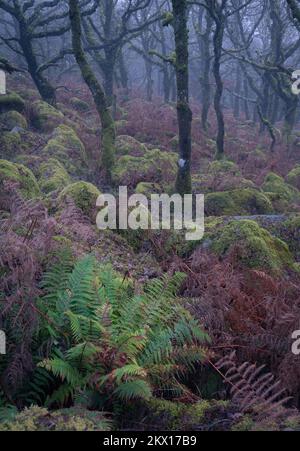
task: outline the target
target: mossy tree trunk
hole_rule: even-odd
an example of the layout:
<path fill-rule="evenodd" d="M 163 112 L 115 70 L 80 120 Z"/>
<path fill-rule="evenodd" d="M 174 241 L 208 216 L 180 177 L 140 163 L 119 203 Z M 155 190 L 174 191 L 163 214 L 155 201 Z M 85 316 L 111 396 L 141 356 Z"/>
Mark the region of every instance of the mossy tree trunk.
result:
<path fill-rule="evenodd" d="M 176 60 L 175 65 L 177 84 L 177 112 L 179 132 L 179 153 L 180 157 L 176 185 L 176 191 L 182 195 L 192 193 L 191 172 L 191 156 L 192 152 L 191 139 L 192 113 L 189 104 L 189 63 L 188 40 L 188 30 L 187 23 L 188 17 L 187 4 L 187 0 L 172 0 L 173 12 L 173 16 L 172 25 L 174 29 L 175 37 Z"/>
<path fill-rule="evenodd" d="M 271 29 L 271 54 L 272 58 L 271 62 L 273 66 L 278 66 L 278 72 L 272 73 L 270 77 L 273 88 L 275 93 L 278 93 L 284 103 L 284 121 L 283 134 L 286 141 L 288 154 L 291 149 L 292 134 L 297 118 L 297 110 L 299 102 L 299 98 L 292 92 L 291 85 L 291 72 L 289 75 L 288 71 L 283 71 L 281 68 L 288 57 L 288 53 L 284 49 L 284 23 L 282 19 L 281 4 L 278 0 L 272 0 L 270 7 Z M 298 10 L 293 3 L 289 6 L 293 6 L 292 13 L 296 14 Z"/>
<path fill-rule="evenodd" d="M 33 47 L 32 41 L 29 33 L 27 24 L 25 18 L 20 18 L 19 23 L 20 41 L 20 45 L 22 49 L 24 57 L 28 66 L 28 70 L 43 100 L 51 105 L 56 106 L 56 90 L 47 79 L 42 74 L 38 69 L 38 64 L 36 56 Z"/>
<path fill-rule="evenodd" d="M 102 156 L 101 160 L 102 166 L 105 171 L 107 180 L 109 183 L 111 180 L 111 173 L 115 160 L 115 137 L 116 139 L 115 125 L 102 87 L 95 75 L 88 62 L 82 46 L 82 33 L 80 11 L 78 0 L 69 0 L 69 12 L 71 24 L 72 38 L 72 44 L 75 57 L 81 71 L 83 78 L 90 90 L 96 105 L 97 110 L 99 115 L 102 127 Z"/>
<path fill-rule="evenodd" d="M 163 80 L 163 84 L 164 102 L 169 104 L 171 93 L 172 78 L 174 75 L 174 69 L 172 65 L 167 64 L 163 64 L 162 68 Z M 159 25 L 158 23 L 160 35 L 160 39 L 162 50 L 162 56 L 167 57 L 168 52 L 166 39 L 163 28 L 160 23 Z"/>
<path fill-rule="evenodd" d="M 224 155 L 225 124 L 222 106 L 223 86 L 223 82 L 221 74 L 221 68 L 222 48 L 224 36 L 225 26 L 225 21 L 223 15 L 223 6 L 216 3 L 215 1 L 214 3 L 213 17 L 215 22 L 215 29 L 213 38 L 214 56 L 213 70 L 216 86 L 214 101 L 214 105 L 216 114 L 218 127 L 217 140 L 216 139 L 217 145 L 216 159 L 222 159 Z"/>
<path fill-rule="evenodd" d="M 39 66 L 37 54 L 34 48 L 34 41 L 35 37 L 34 28 L 25 15 L 24 10 L 34 7 L 34 1 L 30 7 L 31 2 L 27 2 L 27 6 L 16 0 L 13 2 L 8 2 L 0 1 L 0 9 L 11 15 L 16 26 L 16 34 L 14 38 L 10 38 L 4 39 L 4 41 L 12 51 L 11 42 L 15 41 L 19 47 L 18 51 L 14 49 L 17 54 L 23 56 L 26 62 L 31 77 L 43 100 L 52 105 L 56 105 L 56 91 L 47 78 L 43 75 L 41 70 L 39 70 Z M 38 14 L 36 18 L 39 18 Z"/>

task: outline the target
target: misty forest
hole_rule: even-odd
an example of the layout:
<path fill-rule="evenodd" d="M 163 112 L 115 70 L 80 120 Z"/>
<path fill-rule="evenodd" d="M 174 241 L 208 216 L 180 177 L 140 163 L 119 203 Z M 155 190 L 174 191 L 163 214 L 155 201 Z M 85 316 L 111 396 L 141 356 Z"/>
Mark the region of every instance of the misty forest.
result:
<path fill-rule="evenodd" d="M 300 4 L 300 0 L 0 0 L 0 431 L 300 431 Z M 98 196 L 108 194 L 118 202 L 119 187 L 126 187 L 129 195 L 143 195 L 145 200 L 160 196 L 204 195 L 205 229 L 202 239 L 187 240 L 184 228 L 119 227 L 123 211 L 116 211 L 116 227 L 97 228 Z M 171 200 L 169 214 L 173 218 L 175 203 Z M 137 221 L 146 213 L 139 207 Z"/>

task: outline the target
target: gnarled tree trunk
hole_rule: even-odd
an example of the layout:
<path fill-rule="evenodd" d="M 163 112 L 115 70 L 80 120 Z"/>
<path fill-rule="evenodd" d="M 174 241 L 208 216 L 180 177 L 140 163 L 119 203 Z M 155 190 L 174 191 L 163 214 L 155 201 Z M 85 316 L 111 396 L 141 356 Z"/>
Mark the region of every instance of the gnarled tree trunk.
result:
<path fill-rule="evenodd" d="M 75 57 L 81 71 L 84 80 L 92 93 L 100 119 L 102 127 L 102 156 L 101 160 L 103 169 L 105 170 L 107 181 L 111 181 L 111 173 L 115 160 L 115 141 L 116 135 L 114 122 L 108 106 L 104 92 L 89 64 L 83 50 L 82 41 L 82 35 L 80 11 L 78 0 L 69 0 L 69 14 L 71 23 L 72 39 L 72 44 Z"/>

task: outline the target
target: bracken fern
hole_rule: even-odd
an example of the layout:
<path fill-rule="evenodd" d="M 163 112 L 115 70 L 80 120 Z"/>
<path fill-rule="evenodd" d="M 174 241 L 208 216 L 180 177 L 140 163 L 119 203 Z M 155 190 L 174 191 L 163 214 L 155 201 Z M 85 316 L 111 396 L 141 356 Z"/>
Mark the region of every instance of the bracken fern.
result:
<path fill-rule="evenodd" d="M 68 275 L 59 272 L 56 267 L 44 277 L 43 288 L 47 294 L 39 302 L 39 309 L 44 312 L 44 316 L 51 339 L 57 344 L 53 348 L 53 355 L 39 363 L 39 367 L 48 370 L 59 382 L 58 387 L 48 399 L 48 404 L 64 404 L 71 400 L 85 400 L 88 404 L 97 399 L 98 405 L 108 407 L 116 401 L 129 401 L 135 399 L 148 399 L 154 395 L 177 396 L 188 390 L 180 381 L 180 377 L 205 358 L 206 352 L 204 345 L 208 337 L 176 298 L 176 294 L 184 278 L 183 274 L 177 273 L 171 278 L 167 276 L 149 283 L 142 294 L 136 295 L 131 281 L 120 277 L 109 266 L 100 266 L 93 256 L 87 256 L 76 264 L 74 268 Z"/>

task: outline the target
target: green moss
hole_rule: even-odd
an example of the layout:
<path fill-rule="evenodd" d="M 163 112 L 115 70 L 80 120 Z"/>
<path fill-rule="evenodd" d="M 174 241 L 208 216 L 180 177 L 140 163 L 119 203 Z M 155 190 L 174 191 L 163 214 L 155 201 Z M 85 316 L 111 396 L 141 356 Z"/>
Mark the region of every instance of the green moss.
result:
<path fill-rule="evenodd" d="M 122 156 L 130 155 L 135 156 L 142 156 L 146 153 L 147 149 L 145 145 L 141 143 L 133 137 L 125 135 L 121 135 L 116 138 L 116 151 L 117 155 Z"/>
<path fill-rule="evenodd" d="M 11 130 L 15 127 L 19 127 L 25 129 L 29 128 L 28 127 L 27 121 L 25 117 L 17 111 L 10 111 L 6 113 L 5 113 L 0 116 L 0 121 L 7 129 Z"/>
<path fill-rule="evenodd" d="M 300 215 L 296 215 L 296 216 L 290 218 L 282 224 L 281 228 L 282 230 L 280 235 L 285 241 L 289 243 L 289 247 L 295 256 L 296 260 L 300 260 Z"/>
<path fill-rule="evenodd" d="M 90 183 L 82 181 L 80 181 L 69 185 L 60 193 L 59 198 L 59 203 L 61 207 L 63 207 L 67 198 L 72 198 L 76 206 L 82 210 L 86 216 L 88 216 L 91 220 L 95 220 L 97 213 L 96 201 L 99 195 L 101 194 L 97 187 Z"/>
<path fill-rule="evenodd" d="M 202 170 L 200 174 L 193 174 L 193 191 L 195 192 L 208 193 L 228 191 L 239 189 L 251 188 L 254 189 L 256 188 L 255 184 L 250 180 L 245 179 L 241 173 L 238 166 L 234 162 L 226 160 L 219 161 L 215 161 L 211 163 L 207 162 L 202 163 Z"/>
<path fill-rule="evenodd" d="M 0 156 L 4 158 L 8 158 L 11 159 L 20 152 L 21 144 L 22 143 L 20 134 L 17 132 L 4 132 L 0 137 Z"/>
<path fill-rule="evenodd" d="M 212 250 L 222 257 L 235 247 L 238 260 L 244 265 L 251 268 L 265 269 L 276 272 L 283 270 L 285 268 L 291 268 L 295 269 L 292 255 L 286 243 L 279 239 L 274 237 L 266 230 L 260 227 L 256 222 L 248 220 L 234 221 L 227 225 L 220 231 L 217 234 L 212 244 Z"/>
<path fill-rule="evenodd" d="M 292 416 L 285 420 L 284 425 L 287 428 L 291 430 L 300 430 L 300 416 Z"/>
<path fill-rule="evenodd" d="M 128 125 L 128 124 L 127 120 L 123 119 L 117 121 L 115 121 L 115 125 L 116 133 L 121 135 L 122 130 Z"/>
<path fill-rule="evenodd" d="M 62 125 L 55 129 L 51 138 L 43 150 L 42 153 L 48 157 L 52 157 L 60 161 L 71 175 L 81 175 L 86 167 L 86 162 L 87 158 L 84 145 L 78 137 L 75 131 L 70 127 Z"/>
<path fill-rule="evenodd" d="M 74 97 L 70 99 L 70 103 L 73 108 L 79 112 L 86 112 L 90 110 L 90 107 L 88 103 L 76 97 Z"/>
<path fill-rule="evenodd" d="M 245 215 L 268 214 L 273 212 L 272 204 L 266 195 L 257 190 L 248 188 L 249 189 L 243 189 L 223 192 L 211 193 L 206 195 L 205 202 L 205 206 L 206 214 L 210 216 L 214 216 L 237 215 L 241 216 Z"/>
<path fill-rule="evenodd" d="M 171 139 L 169 144 L 170 144 L 171 149 L 175 152 L 178 151 L 179 145 L 179 139 L 177 135 L 175 136 Z"/>
<path fill-rule="evenodd" d="M 288 409 L 282 409 L 281 415 L 276 418 L 269 417 L 261 418 L 256 418 L 255 414 L 253 417 L 249 414 L 242 417 L 230 430 L 240 432 L 249 431 L 257 432 L 262 431 L 287 431 L 285 430 L 294 431 L 299 431 L 300 425 L 300 418 L 291 408 L 290 412 Z"/>
<path fill-rule="evenodd" d="M 24 198 L 29 199 L 39 197 L 41 194 L 37 181 L 31 170 L 20 164 L 13 163 L 6 160 L 0 160 L 0 187 L 5 180 L 10 181 L 17 182 L 19 186 L 19 189 Z"/>
<path fill-rule="evenodd" d="M 61 125 L 54 130 L 53 138 L 56 142 L 58 144 L 66 148 L 71 151 L 78 156 L 80 156 L 82 160 L 86 161 L 86 154 L 84 145 L 78 137 L 76 133 L 72 128 L 65 125 Z"/>
<path fill-rule="evenodd" d="M 47 194 L 54 191 L 59 191 L 71 183 L 71 179 L 64 167 L 58 160 L 54 159 L 50 159 L 42 164 L 39 169 L 40 174 L 39 185 L 42 191 Z"/>
<path fill-rule="evenodd" d="M 6 95 L 0 95 L 0 114 L 3 113 L 14 110 L 19 112 L 23 112 L 25 107 L 25 103 L 23 99 L 17 94 L 15 92 L 11 92 Z"/>
<path fill-rule="evenodd" d="M 22 96 L 21 97 L 27 101 L 31 101 L 32 102 L 36 101 L 40 99 L 40 95 L 38 91 L 33 89 L 28 89 L 18 89 L 18 93 Z"/>
<path fill-rule="evenodd" d="M 167 183 L 175 180 L 177 172 L 177 154 L 169 152 L 163 152 L 158 149 L 147 150 L 143 156 L 144 157 L 125 156 L 121 157 L 117 162 L 113 172 L 113 178 L 116 184 L 131 186 L 135 187 L 139 182 L 144 182 L 159 183 L 163 180 Z"/>
<path fill-rule="evenodd" d="M 50 132 L 54 130 L 64 119 L 64 115 L 59 111 L 55 108 L 47 103 L 42 101 L 37 101 L 33 103 L 32 112 L 32 125 L 38 130 L 45 132 Z"/>
<path fill-rule="evenodd" d="M 274 193 L 281 197 L 285 201 L 289 202 L 293 201 L 299 198 L 299 194 L 298 190 L 291 186 L 285 183 L 284 179 L 278 175 L 274 173 L 269 173 L 266 177 L 262 186 L 263 191 L 270 193 Z"/>
<path fill-rule="evenodd" d="M 140 182 L 137 186 L 135 190 L 136 193 L 145 195 L 150 198 L 151 196 L 151 194 L 157 194 L 162 193 L 162 187 L 157 183 L 144 182 Z"/>
<path fill-rule="evenodd" d="M 63 409 L 61 410 L 50 412 L 47 409 L 35 406 L 32 406 L 17 414 L 13 420 L 0 423 L 0 431 L 82 431 L 107 431 L 111 428 L 109 422 L 105 419 L 103 414 L 99 412 L 91 412 L 84 409 L 76 408 Z"/>
<path fill-rule="evenodd" d="M 211 401 L 203 400 L 193 404 L 186 404 L 178 402 L 173 402 L 164 400 L 152 399 L 146 404 L 149 409 L 149 422 L 152 424 L 159 424 L 160 430 L 179 431 L 186 431 L 199 429 L 200 424 L 205 430 L 205 424 L 209 422 L 210 415 L 217 415 L 220 410 L 224 412 L 227 406 L 227 403 L 222 401 Z"/>
<path fill-rule="evenodd" d="M 251 431 L 254 425 L 254 421 L 251 417 L 250 415 L 245 415 L 241 420 L 232 427 L 232 431 L 237 432 L 244 432 Z"/>
<path fill-rule="evenodd" d="M 37 179 L 39 175 L 39 168 L 43 161 L 45 161 L 38 155 L 34 155 L 30 154 L 28 155 L 24 154 L 20 154 L 15 157 L 15 162 L 19 164 L 22 164 L 30 169 L 36 177 Z"/>
<path fill-rule="evenodd" d="M 228 160 L 219 160 L 211 163 L 208 170 L 210 174 L 220 174 L 224 173 L 234 175 L 239 175 L 240 173 L 239 167 L 233 162 Z"/>
<path fill-rule="evenodd" d="M 289 173 L 286 178 L 287 183 L 293 186 L 299 190 L 300 190 L 300 165 L 296 165 Z"/>

